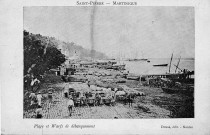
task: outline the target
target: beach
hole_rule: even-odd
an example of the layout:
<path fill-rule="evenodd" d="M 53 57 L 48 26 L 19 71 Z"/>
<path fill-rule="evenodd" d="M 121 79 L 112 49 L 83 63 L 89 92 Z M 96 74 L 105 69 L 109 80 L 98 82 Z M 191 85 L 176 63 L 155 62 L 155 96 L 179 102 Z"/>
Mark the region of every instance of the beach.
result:
<path fill-rule="evenodd" d="M 183 117 L 188 118 L 194 117 L 193 97 L 184 95 L 179 93 L 170 94 L 166 93 L 159 87 L 150 86 L 144 81 L 127 79 L 124 77 L 125 71 L 120 71 L 111 69 L 95 68 L 86 68 L 78 68 L 74 75 L 68 75 L 68 79 L 65 81 L 63 81 L 61 76 L 57 76 L 54 74 L 49 75 L 51 76 L 45 77 L 48 79 L 48 83 L 43 83 L 37 92 L 40 91 L 44 98 L 42 103 L 43 115 L 43 119 L 112 119 L 116 118 L 123 119 L 160 118 L 181 118 Z M 67 104 L 68 99 L 65 98 L 63 93 L 65 85 L 70 85 L 76 89 L 83 89 L 84 85 L 88 90 L 87 82 L 91 85 L 97 86 L 101 88 L 119 88 L 124 85 L 133 90 L 143 93 L 144 95 L 140 96 L 136 96 L 133 101 L 132 106 L 130 106 L 122 101 L 116 100 L 114 104 L 108 104 L 110 105 L 103 104 L 99 106 L 92 105 L 79 107 L 81 106 L 75 107 L 74 108 L 71 116 L 68 115 Z M 35 118 L 35 110 L 33 107 L 29 107 L 29 98 L 28 101 L 24 102 L 24 118 Z M 53 88 L 53 102 L 49 102 L 49 100 L 47 97 L 47 88 Z M 29 95 L 26 93 L 25 97 Z"/>

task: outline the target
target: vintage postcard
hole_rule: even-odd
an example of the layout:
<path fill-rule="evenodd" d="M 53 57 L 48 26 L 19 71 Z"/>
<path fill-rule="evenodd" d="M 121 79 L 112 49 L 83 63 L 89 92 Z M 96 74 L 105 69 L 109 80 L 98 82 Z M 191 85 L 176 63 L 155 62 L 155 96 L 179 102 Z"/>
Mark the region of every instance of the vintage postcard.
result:
<path fill-rule="evenodd" d="M 210 6 L 208 1 L 185 1 L 181 2 L 173 1 L 162 1 L 158 3 L 154 1 L 87 1 L 34 1 L 10 2 L 2 1 L 4 14 L 2 20 L 5 34 L 0 33 L 6 38 L 1 44 L 2 58 L 6 60 L 2 67 L 2 95 L 2 111 L 1 130 L 2 134 L 120 134 L 203 134 L 209 134 L 209 100 L 207 68 L 209 64 L 207 60 L 208 56 L 206 41 L 208 17 Z"/>

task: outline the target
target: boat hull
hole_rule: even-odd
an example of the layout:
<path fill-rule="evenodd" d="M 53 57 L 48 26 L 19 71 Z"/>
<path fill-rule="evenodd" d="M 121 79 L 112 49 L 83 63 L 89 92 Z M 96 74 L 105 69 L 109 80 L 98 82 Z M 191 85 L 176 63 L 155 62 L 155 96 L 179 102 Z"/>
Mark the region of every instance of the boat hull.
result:
<path fill-rule="evenodd" d="M 114 65 L 113 64 L 112 69 L 119 70 L 125 70 L 125 65 Z"/>
<path fill-rule="evenodd" d="M 168 64 L 159 64 L 157 65 L 152 65 L 155 66 L 168 66 Z"/>
<path fill-rule="evenodd" d="M 187 89 L 182 89 L 172 88 L 162 87 L 162 89 L 165 93 L 172 94 L 177 94 L 175 93 L 180 94 L 189 95 L 193 95 L 194 91 L 195 90 Z"/>

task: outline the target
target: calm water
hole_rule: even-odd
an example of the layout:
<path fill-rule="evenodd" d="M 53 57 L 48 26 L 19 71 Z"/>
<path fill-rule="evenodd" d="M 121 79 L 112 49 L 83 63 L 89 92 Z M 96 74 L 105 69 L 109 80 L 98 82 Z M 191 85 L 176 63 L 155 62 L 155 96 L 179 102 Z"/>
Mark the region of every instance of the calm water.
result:
<path fill-rule="evenodd" d="M 166 59 L 167 58 L 163 59 L 149 59 L 150 61 L 150 63 L 149 63 L 145 61 L 123 61 L 124 64 L 126 64 L 126 70 L 129 70 L 130 73 L 139 74 L 158 74 L 169 73 L 169 69 L 170 58 Z M 179 68 L 183 69 L 187 69 L 191 71 L 194 71 L 194 60 L 188 59 L 181 59 L 179 64 Z M 170 71 L 171 71 L 170 73 L 175 73 L 175 71 L 176 67 L 173 65 L 177 65 L 178 61 L 178 59 L 173 59 L 172 62 Z M 156 67 L 152 66 L 155 64 L 168 64 L 168 66 L 164 67 Z M 177 72 L 181 70 L 177 69 Z"/>

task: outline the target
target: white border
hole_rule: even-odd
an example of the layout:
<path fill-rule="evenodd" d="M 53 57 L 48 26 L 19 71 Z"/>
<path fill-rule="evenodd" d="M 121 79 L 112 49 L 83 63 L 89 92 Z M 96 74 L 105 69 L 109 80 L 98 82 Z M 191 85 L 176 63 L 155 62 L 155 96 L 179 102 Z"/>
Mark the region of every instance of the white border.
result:
<path fill-rule="evenodd" d="M 72 1 L 64 0 L 18 0 L 14 1 L 10 0 L 0 0 L 0 23 L 1 21 L 0 36 L 1 37 L 0 44 L 1 55 L 0 59 L 1 95 L 1 128 L 2 134 L 76 134 L 80 133 L 91 134 L 132 134 L 194 134 L 210 134 L 210 106 L 209 91 L 210 85 L 209 80 L 210 72 L 208 68 L 210 64 L 209 54 L 210 44 L 209 40 L 210 30 L 209 23 L 210 25 L 210 2 L 207 0 L 198 1 L 198 0 L 156 0 L 138 0 L 138 6 L 191 6 L 195 7 L 195 74 L 196 78 L 195 83 L 195 119 L 129 119 L 107 120 L 95 120 L 90 119 L 76 120 L 67 119 L 57 120 L 53 119 L 49 120 L 41 120 L 23 119 L 23 76 L 23 24 L 23 6 L 76 6 L 76 0 Z M 42 130 L 34 128 L 34 124 L 54 124 L 91 124 L 97 126 L 93 129 L 71 129 L 73 128 L 65 129 L 44 129 Z M 161 125 L 176 125 L 180 126 L 187 125 L 193 126 L 193 129 L 160 129 Z"/>

